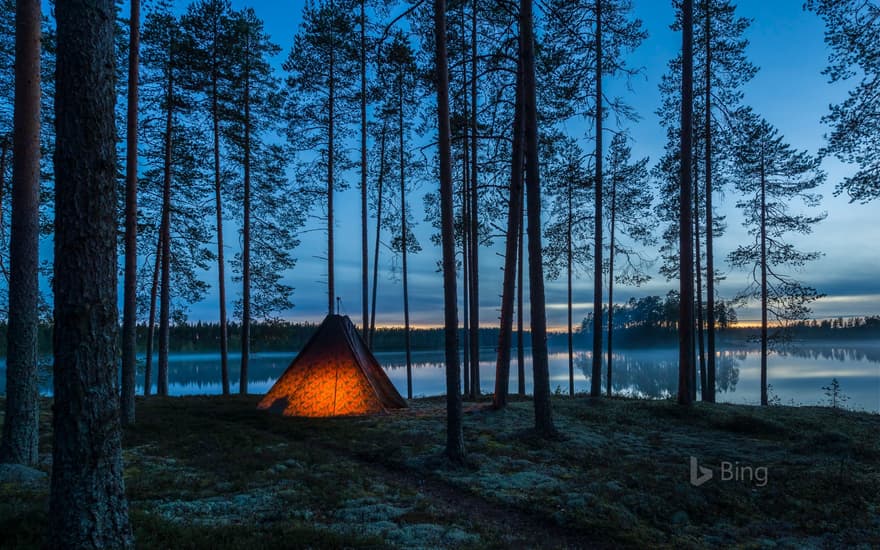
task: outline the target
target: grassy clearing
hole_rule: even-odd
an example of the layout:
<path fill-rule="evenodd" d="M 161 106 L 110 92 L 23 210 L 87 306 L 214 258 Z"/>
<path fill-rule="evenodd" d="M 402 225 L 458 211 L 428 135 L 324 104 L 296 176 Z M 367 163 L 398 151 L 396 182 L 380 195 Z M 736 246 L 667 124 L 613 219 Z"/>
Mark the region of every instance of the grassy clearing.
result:
<path fill-rule="evenodd" d="M 554 417 L 564 439 L 545 442 L 531 433 L 532 414 L 530 401 L 514 401 L 507 411 L 493 412 L 485 404 L 469 407 L 465 424 L 469 463 L 465 468 L 451 468 L 442 458 L 445 426 L 441 398 L 415 400 L 410 410 L 379 417 L 323 419 L 278 418 L 255 410 L 257 396 L 225 398 L 215 397 L 157 398 L 138 401 L 138 424 L 124 433 L 127 488 L 138 545 L 143 548 L 415 547 L 430 548 L 649 546 L 679 548 L 732 545 L 745 548 L 870 547 L 880 546 L 880 416 L 826 409 L 697 404 L 685 410 L 670 402 L 621 399 L 554 398 Z M 40 547 L 46 530 L 47 484 L 28 487 L 0 484 L 0 547 Z M 767 467 L 767 482 L 719 479 L 724 460 L 739 467 Z M 716 477 L 698 488 L 689 483 L 689 457 L 713 469 Z M 48 401 L 44 407 L 43 469 L 49 470 Z"/>

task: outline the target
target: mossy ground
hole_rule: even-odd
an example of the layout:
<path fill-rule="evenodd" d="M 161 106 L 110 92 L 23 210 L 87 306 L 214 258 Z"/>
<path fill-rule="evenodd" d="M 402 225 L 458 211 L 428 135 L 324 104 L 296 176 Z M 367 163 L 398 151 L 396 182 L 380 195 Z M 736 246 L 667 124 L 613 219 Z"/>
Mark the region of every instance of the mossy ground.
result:
<path fill-rule="evenodd" d="M 322 419 L 279 418 L 256 410 L 257 396 L 158 398 L 137 401 L 137 424 L 124 434 L 126 482 L 134 531 L 140 548 L 420 547 L 424 548 L 599 547 L 621 546 L 687 548 L 732 546 L 746 548 L 879 547 L 880 539 L 880 415 L 808 408 L 697 404 L 686 410 L 669 401 L 553 397 L 554 416 L 562 437 L 546 441 L 531 431 L 531 401 L 515 399 L 506 411 L 492 411 L 487 403 L 466 404 L 465 440 L 469 455 L 466 467 L 455 467 L 443 459 L 445 422 L 442 398 L 414 400 L 408 410 L 377 417 Z M 0 485 L 0 547 L 39 547 L 45 542 L 48 486 Z M 767 469 L 767 483 L 718 479 L 721 461 Z M 689 457 L 715 470 L 716 478 L 697 488 L 689 483 Z M 48 401 L 44 403 L 42 448 L 48 472 L 51 441 Z"/>

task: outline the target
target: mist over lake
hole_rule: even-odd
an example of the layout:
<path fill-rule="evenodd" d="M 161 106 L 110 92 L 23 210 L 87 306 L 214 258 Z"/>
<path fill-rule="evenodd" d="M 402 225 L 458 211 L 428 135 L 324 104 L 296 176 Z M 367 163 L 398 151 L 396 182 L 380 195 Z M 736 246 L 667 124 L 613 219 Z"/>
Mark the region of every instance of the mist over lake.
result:
<path fill-rule="evenodd" d="M 837 377 L 843 394 L 850 399 L 843 404 L 848 408 L 880 413 L 880 343 L 872 342 L 817 343 L 791 344 L 783 350 L 772 352 L 768 360 L 768 377 L 775 403 L 786 405 L 826 405 L 829 399 L 822 388 Z M 642 398 L 667 398 L 677 391 L 678 350 L 669 347 L 623 349 L 613 354 L 613 393 Z M 745 404 L 760 404 L 760 356 L 758 347 L 745 346 L 722 348 L 718 353 L 718 402 Z M 169 356 L 169 391 L 172 396 L 221 394 L 219 353 L 176 353 Z M 440 350 L 413 352 L 413 391 L 415 397 L 445 394 L 444 353 Z M 251 356 L 249 393 L 265 394 L 296 355 L 297 351 L 256 353 Z M 401 352 L 376 352 L 377 358 L 398 390 L 405 395 L 406 386 L 405 353 Z M 550 360 L 551 391 L 568 394 L 568 353 L 551 347 Z M 574 361 L 574 383 L 576 394 L 590 389 L 591 352 L 576 349 Z M 495 352 L 485 348 L 481 352 L 480 381 L 483 394 L 494 392 Z M 239 354 L 230 354 L 231 392 L 237 392 Z M 526 393 L 532 392 L 532 370 L 530 352 L 527 348 L 525 356 Z M 517 391 L 517 365 L 515 349 L 511 366 L 511 394 Z M 47 373 L 41 381 L 41 394 L 51 395 L 51 379 Z M 0 359 L 0 393 L 5 393 L 5 359 Z M 143 394 L 143 371 L 138 372 L 138 394 Z M 603 389 L 605 368 L 603 364 Z"/>

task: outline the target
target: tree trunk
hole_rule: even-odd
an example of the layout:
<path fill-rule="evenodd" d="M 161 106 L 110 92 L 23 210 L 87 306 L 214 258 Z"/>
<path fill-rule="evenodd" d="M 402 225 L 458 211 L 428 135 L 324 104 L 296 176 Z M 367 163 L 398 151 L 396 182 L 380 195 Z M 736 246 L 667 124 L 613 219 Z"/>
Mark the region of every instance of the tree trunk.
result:
<path fill-rule="evenodd" d="M 215 198 L 217 236 L 217 254 L 220 345 L 221 365 L 221 383 L 223 395 L 230 395 L 230 390 L 228 359 L 228 335 L 226 303 L 225 256 L 223 233 L 223 215 L 221 189 L 222 185 L 220 157 L 220 122 L 218 92 L 218 81 L 219 81 L 216 37 L 220 34 L 215 16 L 214 21 L 215 26 L 214 31 L 215 40 L 212 55 L 211 96 L 211 107 L 213 143 L 214 190 Z"/>
<path fill-rule="evenodd" d="M 38 462 L 39 422 L 37 359 L 39 287 L 39 193 L 40 171 L 40 90 L 41 8 L 39 0 L 17 0 L 15 18 L 15 71 L 11 234 L 9 247 L 10 267 L 8 287 L 9 304 L 7 334 L 6 410 L 0 453 L 0 462 L 34 465 Z"/>
<path fill-rule="evenodd" d="M 680 197 L 679 206 L 680 218 L 679 222 L 680 240 L 679 244 L 680 258 L 680 298 L 678 331 L 679 335 L 679 379 L 678 402 L 683 405 L 690 405 L 692 401 L 691 396 L 690 379 L 693 368 L 693 317 L 694 295 L 693 245 L 691 211 L 693 137 L 692 133 L 693 105 L 693 0 L 683 0 L 682 5 L 683 38 L 682 45 L 683 70 L 682 79 L 680 166 Z"/>
<path fill-rule="evenodd" d="M 116 134 L 114 115 L 114 32 L 115 6 L 113 0 L 70 0 L 56 4 L 57 29 L 55 190 L 54 309 L 54 353 L 53 462 L 49 508 L 49 531 L 46 541 L 54 548 L 120 548 L 133 546 L 123 479 L 117 374 L 117 269 Z"/>
<path fill-rule="evenodd" d="M 444 306 L 447 416 L 447 434 L 446 455 L 453 462 L 462 463 L 465 459 L 462 425 L 462 406 L 458 351 L 458 332 L 453 203 L 453 193 L 451 163 L 448 64 L 446 38 L 446 0 L 434 0 L 434 29 L 435 35 L 438 108 L 438 137 L 440 185 L 442 257 L 444 288 Z"/>
<path fill-rule="evenodd" d="M 471 258 L 470 249 L 471 243 L 470 220 L 470 179 L 469 175 L 470 169 L 468 139 L 468 127 L 464 126 L 463 130 L 462 151 L 463 158 L 461 195 L 462 209 L 462 250 L 463 314 L 462 320 L 463 328 L 462 332 L 463 342 L 462 348 L 463 362 L 464 396 L 469 399 L 474 399 L 473 388 L 471 380 L 472 374 L 470 346 L 471 299 L 470 294 L 472 280 L 470 264 Z M 463 104 L 464 119 L 469 121 L 469 99 L 465 92 Z M 465 22 L 464 11 L 463 8 L 460 28 L 462 37 L 465 35 Z M 462 62 L 462 81 L 467 82 L 467 65 Z"/>
<path fill-rule="evenodd" d="M 767 369 L 768 341 L 768 289 L 767 240 L 767 218 L 766 185 L 764 147 L 762 142 L 761 157 L 761 226 L 760 230 L 761 250 L 761 363 L 761 406 L 768 406 Z"/>
<path fill-rule="evenodd" d="M 398 85 L 399 163 L 401 220 L 402 250 L 402 273 L 403 291 L 405 348 L 407 383 L 407 398 L 412 400 L 412 362 L 410 340 L 409 306 L 407 256 L 408 249 L 405 168 L 405 148 L 403 101 L 403 75 L 400 73 Z"/>
<path fill-rule="evenodd" d="M 4 195 L 6 188 L 6 169 L 8 152 L 11 146 L 11 141 L 8 135 L 4 135 L 0 140 L 0 246 L 7 246 L 3 205 L 5 199 Z M 4 281 L 8 286 L 8 272 L 6 266 L 3 262 L 3 258 L 0 255 L 0 276 L 2 276 Z"/>
<path fill-rule="evenodd" d="M 161 396 L 168 396 L 168 366 L 170 323 L 170 218 L 171 202 L 173 106 L 174 102 L 173 55 L 173 37 L 169 49 L 169 55 L 167 73 L 166 118 L 164 163 L 163 200 L 161 220 L 160 239 L 162 243 L 161 290 L 160 301 L 159 356 L 158 362 L 157 385 L 157 394 Z"/>
<path fill-rule="evenodd" d="M 616 191 L 618 175 L 615 173 L 612 179 L 610 213 L 609 257 L 608 292 L 608 316 L 607 339 L 607 361 L 606 394 L 608 397 L 612 397 L 612 374 L 613 352 L 613 312 L 614 304 L 613 300 L 614 280 L 614 270 L 616 227 L 616 216 L 617 212 L 616 195 Z"/>
<path fill-rule="evenodd" d="M 368 218 L 367 195 L 367 182 L 368 178 L 367 169 L 367 103 L 366 99 L 367 91 L 366 68 L 366 23 L 365 0 L 360 0 L 360 104 L 361 126 L 360 132 L 361 158 L 361 203 L 362 225 L 362 307 L 363 317 L 362 332 L 367 338 L 369 296 L 368 291 L 368 239 L 367 222 Z"/>
<path fill-rule="evenodd" d="M 602 50 L 602 0 L 596 0 L 595 8 L 596 12 L 596 111 L 595 188 L 595 227 L 594 250 L 594 300 L 592 366 L 591 383 L 591 397 L 599 397 L 601 393 L 602 340 L 602 268 L 602 252 L 603 248 L 602 239 L 602 184 L 603 172 L 602 168 L 603 154 L 603 115 L 602 78 L 603 67 Z"/>
<path fill-rule="evenodd" d="M 567 334 L 569 378 L 569 393 L 572 398 L 574 395 L 574 361 L 573 338 L 573 294 L 572 289 L 573 285 L 572 229 L 572 218 L 573 214 L 572 197 L 572 186 L 570 177 L 567 183 L 567 230 L 566 235 L 567 243 L 566 247 L 567 275 Z"/>
<path fill-rule="evenodd" d="M 526 394 L 525 377 L 524 323 L 524 268 L 525 260 L 524 256 L 525 208 L 524 202 L 525 194 L 525 186 L 521 184 L 520 208 L 519 215 L 518 253 L 517 318 L 517 339 L 518 395 L 523 398 Z M 521 147 L 524 147 L 524 117 L 521 128 Z"/>
<path fill-rule="evenodd" d="M 380 247 L 380 235 L 382 222 L 383 188 L 385 169 L 386 140 L 387 122 L 383 121 L 383 127 L 380 139 L 380 168 L 377 183 L 377 216 L 374 253 L 372 299 L 370 326 L 368 343 L 371 350 L 373 351 L 375 331 L 376 304 L 378 275 L 378 267 Z"/>
<path fill-rule="evenodd" d="M 706 270 L 707 300 L 707 318 L 708 322 L 707 333 L 708 360 L 707 371 L 706 390 L 703 397 L 705 401 L 715 403 L 716 357 L 715 334 L 715 280 L 713 242 L 713 222 L 712 199 L 713 188 L 712 155 L 711 106 L 711 64 L 712 60 L 711 37 L 711 12 L 709 0 L 704 0 L 706 10 L 705 33 L 706 40 L 705 97 L 705 170 L 706 190 L 705 194 L 706 212 Z"/>
<path fill-rule="evenodd" d="M 130 26 L 128 72 L 126 146 L 125 251 L 122 344 L 122 369 L 121 420 L 123 424 L 133 424 L 135 420 L 135 407 L 137 320 L 137 174 L 138 135 L 139 47 L 140 0 L 130 0 Z"/>
<path fill-rule="evenodd" d="M 244 133 L 243 184 L 244 189 L 243 204 L 244 213 L 243 222 L 242 279 L 243 288 L 242 295 L 241 357 L 239 395 L 246 395 L 248 390 L 248 373 L 250 348 L 251 292 L 250 286 L 251 282 L 250 256 L 251 240 L 251 172 L 250 168 L 251 158 L 251 150 L 250 135 L 251 129 L 250 106 L 250 46 L 251 30 L 247 28 L 247 33 L 245 49 L 245 62 L 243 79 L 244 89 L 244 122 L 243 127 Z"/>
<path fill-rule="evenodd" d="M 335 303 L 334 248 L 334 217 L 333 213 L 335 145 L 334 141 L 335 125 L 335 40 L 331 26 L 331 39 L 328 70 L 329 78 L 328 101 L 328 122 L 327 207 L 327 245 L 328 277 L 328 313 L 332 314 L 336 312 Z M 331 0 L 331 13 L 335 13 L 334 2 Z"/>
<path fill-rule="evenodd" d="M 699 365 L 700 371 L 699 381 L 702 401 L 706 401 L 706 360 L 704 338 L 704 316 L 702 286 L 701 245 L 699 221 L 700 217 L 700 202 L 698 176 L 695 172 L 694 181 L 694 230 L 695 252 L 696 294 L 696 321 Z M 693 393 L 695 399 L 696 387 L 695 377 L 692 377 Z"/>
<path fill-rule="evenodd" d="M 150 396 L 152 389 L 152 369 L 153 347 L 155 328 L 156 304 L 159 285 L 163 247 L 163 240 L 160 233 L 157 245 L 154 270 L 152 278 L 149 315 L 146 339 L 146 343 L 144 385 L 144 396 Z"/>
<path fill-rule="evenodd" d="M 478 170 L 477 103 L 477 1 L 473 0 L 472 5 L 471 30 L 471 91 L 470 142 L 471 152 L 470 159 L 471 163 L 470 176 L 470 251 L 471 255 L 470 266 L 470 324 L 471 384 L 471 394 L 476 398 L 481 395 L 480 378 L 480 336 L 479 331 L 480 323 L 479 316 L 480 312 L 479 295 L 479 260 L 478 183 L 477 176 Z"/>
<path fill-rule="evenodd" d="M 541 237 L 541 206 L 539 170 L 538 132 L 532 0 L 520 0 L 520 49 L 523 67 L 523 96 L 525 119 L 525 154 L 528 224 L 528 237 L 532 348 L 535 417 L 535 431 L 542 436 L 554 436 L 556 431 L 552 420 L 547 342 L 546 335 L 546 320 Z"/>
<path fill-rule="evenodd" d="M 493 405 L 496 409 L 506 407 L 508 399 L 513 317 L 514 295 L 517 275 L 518 245 L 521 241 L 523 155 L 522 140 L 523 130 L 521 69 L 518 65 L 514 119 L 512 129 L 513 137 L 511 171 L 505 251 L 505 260 L 502 290 L 501 314 L 496 367 L 496 378 Z"/>

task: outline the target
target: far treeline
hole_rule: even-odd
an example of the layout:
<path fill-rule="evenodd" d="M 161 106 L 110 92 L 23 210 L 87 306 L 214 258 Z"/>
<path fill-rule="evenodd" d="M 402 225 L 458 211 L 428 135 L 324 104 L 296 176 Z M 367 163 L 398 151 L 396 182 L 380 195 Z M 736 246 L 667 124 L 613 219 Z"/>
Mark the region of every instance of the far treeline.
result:
<path fill-rule="evenodd" d="M 619 348 L 632 349 L 655 347 L 674 347 L 677 343 L 676 309 L 658 297 L 652 296 L 615 306 L 613 334 Z M 880 315 L 803 321 L 778 328 L 774 336 L 777 340 L 790 342 L 809 341 L 856 342 L 880 339 Z M 318 327 L 315 323 L 282 322 L 254 323 L 251 328 L 251 334 L 257 344 L 251 346 L 251 352 L 292 352 L 301 349 Z M 215 353 L 220 339 L 221 329 L 218 323 L 178 323 L 170 328 L 169 348 L 172 353 Z M 718 318 L 718 342 L 722 345 L 746 345 L 760 339 L 760 327 L 732 326 L 738 320 L 734 317 Z M 406 330 L 402 327 L 377 327 L 373 338 L 374 352 L 400 352 L 405 350 Z M 442 328 L 410 328 L 409 335 L 411 349 L 415 351 L 436 351 L 444 349 L 444 332 Z M 574 333 L 573 341 L 575 349 L 588 350 L 592 341 L 592 315 L 588 315 Z M 499 334 L 498 327 L 482 327 L 479 334 L 479 346 L 483 353 L 496 350 Z M 227 325 L 229 352 L 241 352 L 241 326 L 237 322 Z M 552 352 L 563 350 L 567 344 L 567 331 L 549 331 L 548 342 Z M 52 326 L 44 323 L 39 329 L 40 349 L 52 349 Z M 0 357 L 5 357 L 7 323 L 0 323 Z M 523 344 L 525 348 L 531 348 L 531 333 L 523 331 Z M 138 325 L 139 340 L 144 341 L 148 326 Z M 649 309 L 652 304 L 660 304 L 663 309 Z M 146 351 L 146 347 L 142 345 L 137 350 L 140 355 Z M 662 315 L 652 315 L 660 311 Z"/>

